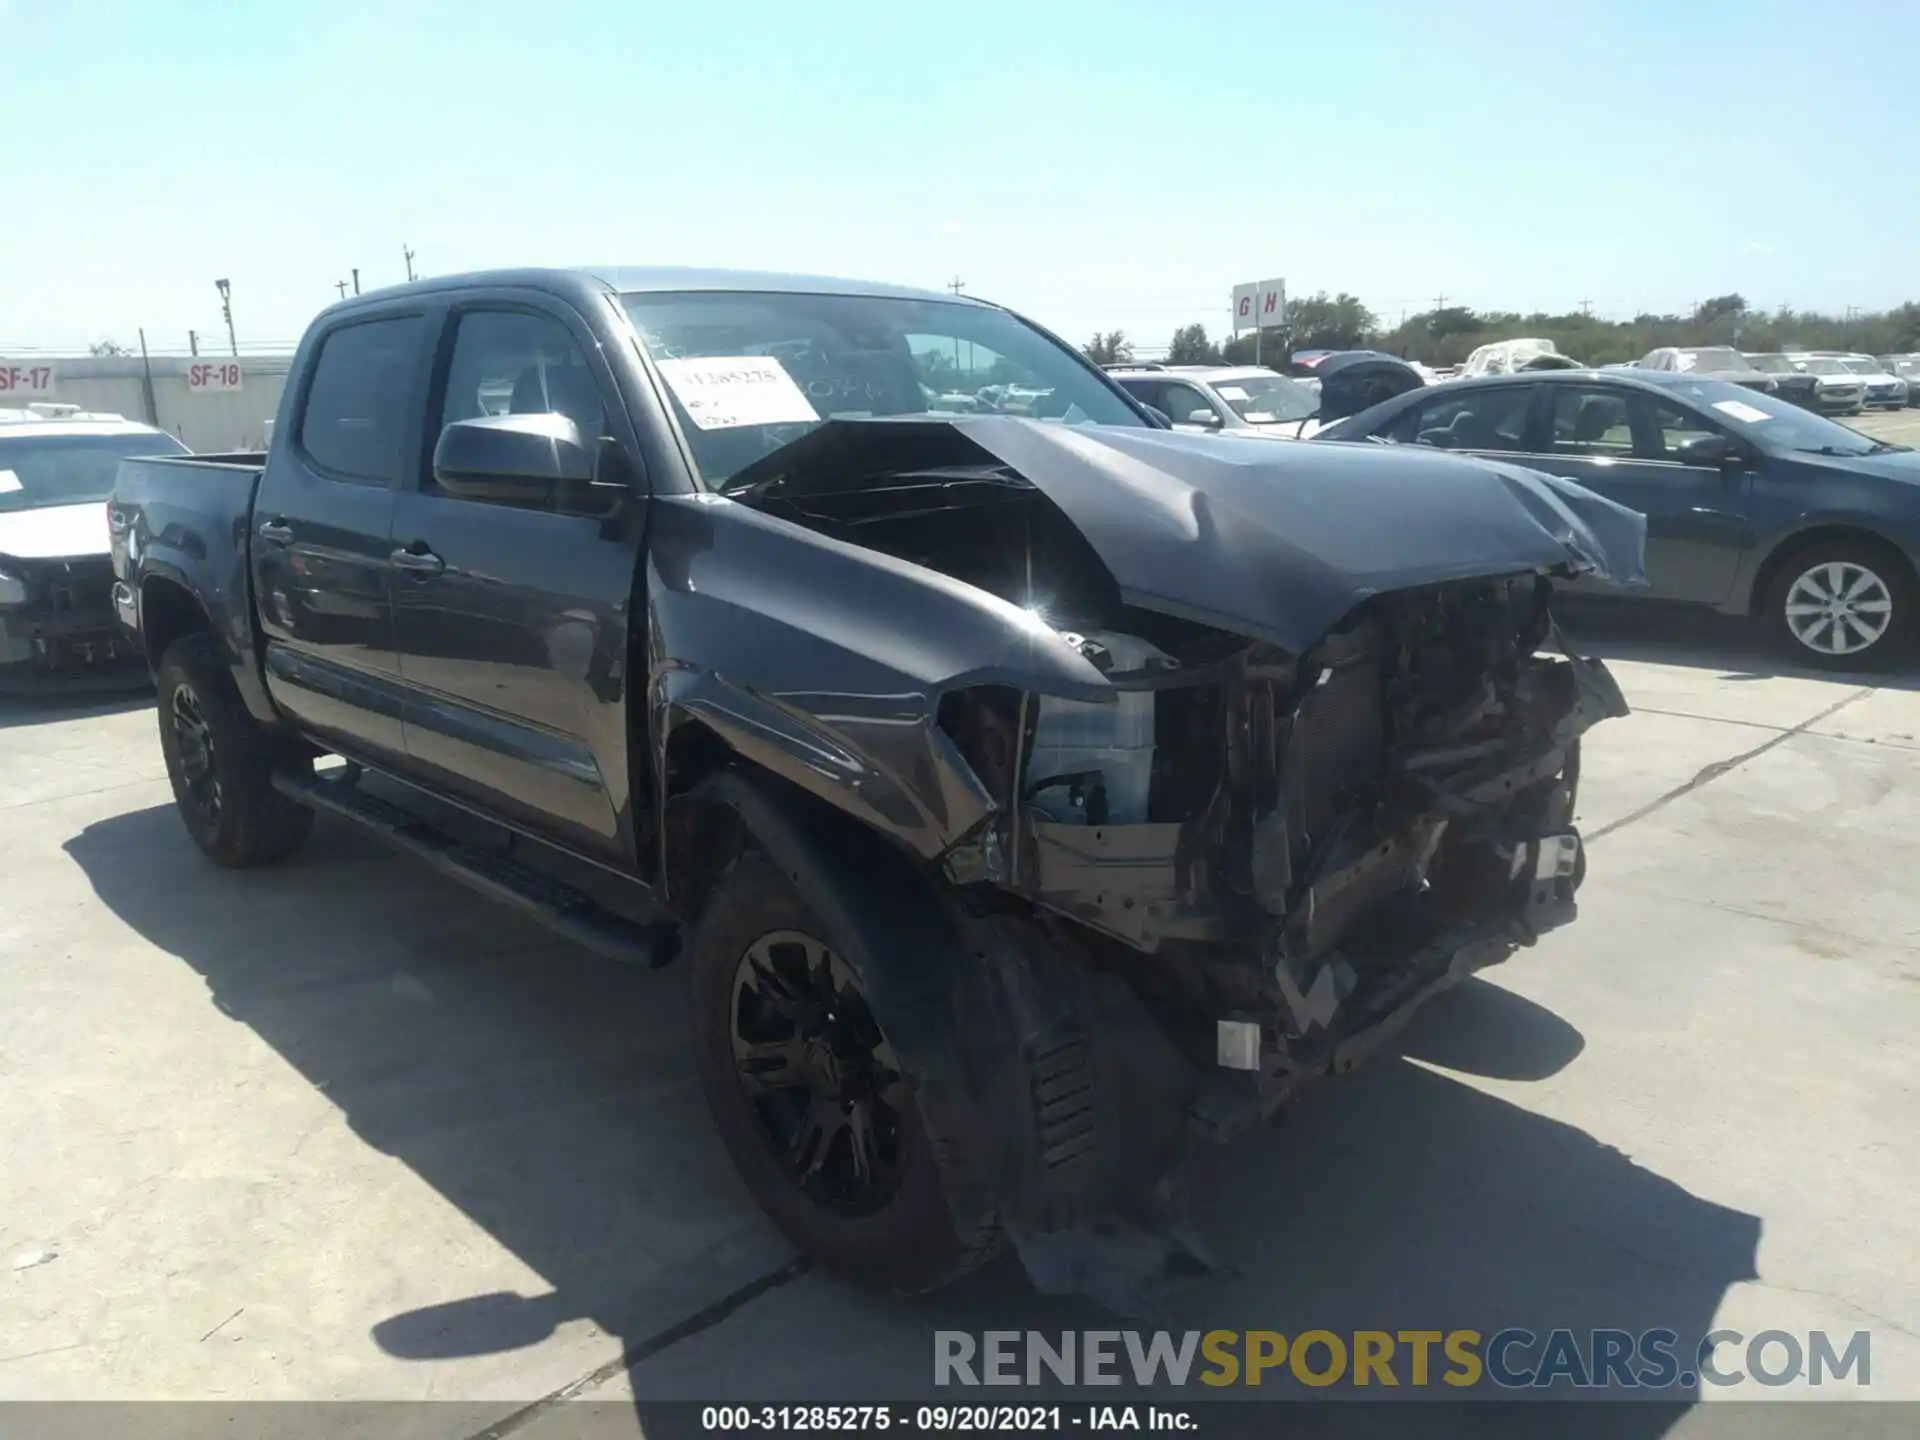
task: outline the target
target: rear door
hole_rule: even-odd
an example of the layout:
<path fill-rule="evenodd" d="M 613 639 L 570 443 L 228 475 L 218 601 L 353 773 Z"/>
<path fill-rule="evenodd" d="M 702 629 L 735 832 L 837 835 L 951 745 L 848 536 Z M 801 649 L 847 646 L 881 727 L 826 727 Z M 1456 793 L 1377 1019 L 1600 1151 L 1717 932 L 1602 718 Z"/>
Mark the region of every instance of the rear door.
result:
<path fill-rule="evenodd" d="M 393 530 L 396 641 L 406 696 L 406 743 L 410 768 L 447 792 L 580 849 L 617 857 L 623 853 L 624 797 L 628 792 L 627 665 L 642 497 L 636 492 L 611 515 L 591 497 L 559 497 L 533 504 L 447 492 L 431 475 L 432 444 L 446 424 L 490 414 L 563 412 L 631 477 L 639 474 L 632 438 L 610 373 L 590 330 L 568 305 L 535 293 L 491 292 L 455 305 L 442 338 L 420 462 L 398 499 Z"/>
<path fill-rule="evenodd" d="M 424 388 L 432 353 L 430 317 L 417 310 L 353 312 L 308 342 L 310 359 L 303 355 L 291 430 L 276 443 L 256 496 L 250 545 L 255 598 L 266 640 L 265 667 L 272 697 L 301 724 L 351 754 L 389 763 L 404 755 L 392 607 L 391 528 L 396 486 L 418 452 Z"/>
<path fill-rule="evenodd" d="M 1540 432 L 1522 463 L 1565 477 L 1647 516 L 1646 586 L 1619 590 L 1596 581 L 1577 581 L 1574 590 L 1717 605 L 1730 595 L 1747 540 L 1751 471 L 1686 465 L 1677 458 L 1684 443 L 1708 435 L 1733 436 L 1692 407 L 1631 386 L 1585 383 L 1552 385 Z"/>

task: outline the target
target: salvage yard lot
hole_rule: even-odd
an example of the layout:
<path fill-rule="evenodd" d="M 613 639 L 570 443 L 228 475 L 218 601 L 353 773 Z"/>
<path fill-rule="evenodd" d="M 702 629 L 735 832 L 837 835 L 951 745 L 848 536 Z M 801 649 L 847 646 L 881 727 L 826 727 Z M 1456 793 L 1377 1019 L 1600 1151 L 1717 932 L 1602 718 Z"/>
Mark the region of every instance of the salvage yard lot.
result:
<path fill-rule="evenodd" d="M 203 863 L 172 812 L 147 705 L 10 706 L 0 718 L 0 1253 L 55 1256 L 0 1278 L 0 1398 L 453 1399 L 430 1433 L 464 1436 L 575 1382 L 587 1399 L 750 1398 L 842 1400 L 931 1394 L 934 1329 L 1063 1329 L 1116 1323 L 1086 1302 L 1038 1299 L 1011 1260 L 932 1300 L 888 1302 L 800 1268 L 745 1195 L 708 1123 L 685 1044 L 683 974 L 612 968 L 333 823 L 285 867 L 238 876 Z M 1597 633 L 1638 713 L 1589 736 L 1580 818 L 1593 846 L 1580 921 L 1428 1009 L 1395 1056 L 1311 1094 L 1287 1124 L 1212 1157 L 1192 1186 L 1195 1218 L 1238 1274 L 1182 1285 L 1148 1324 L 1177 1328 L 1709 1328 L 1872 1331 L 1872 1395 L 1920 1399 L 1920 1249 L 1912 1123 L 1920 1098 L 1920 682 L 1782 675 L 1764 648 L 1726 627 L 1605 622 Z"/>

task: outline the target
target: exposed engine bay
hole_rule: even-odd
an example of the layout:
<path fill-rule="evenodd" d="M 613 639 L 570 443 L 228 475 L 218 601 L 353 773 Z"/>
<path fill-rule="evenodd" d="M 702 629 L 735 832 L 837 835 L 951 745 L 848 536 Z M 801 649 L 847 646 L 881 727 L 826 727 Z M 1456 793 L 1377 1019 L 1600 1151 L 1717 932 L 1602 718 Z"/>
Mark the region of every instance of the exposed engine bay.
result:
<path fill-rule="evenodd" d="M 940 572 L 1023 608 L 1038 646 L 1070 647 L 1104 677 L 1107 692 L 1089 700 L 988 683 L 942 696 L 937 721 L 999 806 L 995 815 L 942 858 L 945 876 L 982 912 L 1026 905 L 1038 925 L 1069 932 L 1093 966 L 1124 978 L 1195 1065 L 1241 1076 L 1229 1099 L 1200 1097 L 1201 1123 L 1227 1131 L 1280 1103 L 1300 1079 L 1348 1065 L 1395 1027 L 1424 995 L 1572 918 L 1585 858 L 1571 824 L 1581 732 L 1627 707 L 1603 664 L 1542 651 L 1558 645 L 1544 565 L 1368 594 L 1298 653 L 1265 638 L 1135 603 L 1081 526 L 1018 469 L 951 432 L 919 430 L 873 452 L 871 464 L 748 473 L 739 498 L 821 534 Z"/>

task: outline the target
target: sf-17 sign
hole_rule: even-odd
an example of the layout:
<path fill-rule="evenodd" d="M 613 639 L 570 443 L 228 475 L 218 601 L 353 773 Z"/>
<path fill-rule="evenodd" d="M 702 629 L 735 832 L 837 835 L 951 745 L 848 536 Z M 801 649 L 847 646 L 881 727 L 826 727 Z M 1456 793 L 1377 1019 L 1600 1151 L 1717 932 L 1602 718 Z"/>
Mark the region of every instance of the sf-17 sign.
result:
<path fill-rule="evenodd" d="M 0 358 L 0 406 L 15 400 L 21 401 L 45 399 L 53 395 L 55 388 L 55 368 L 51 362 L 35 360 L 11 360 Z"/>

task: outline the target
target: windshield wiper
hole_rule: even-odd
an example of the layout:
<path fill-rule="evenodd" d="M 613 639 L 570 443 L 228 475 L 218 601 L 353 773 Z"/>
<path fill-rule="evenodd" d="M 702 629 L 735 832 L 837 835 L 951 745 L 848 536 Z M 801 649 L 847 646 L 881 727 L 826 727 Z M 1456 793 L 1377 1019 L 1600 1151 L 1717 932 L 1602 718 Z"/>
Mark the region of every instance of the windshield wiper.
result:
<path fill-rule="evenodd" d="M 1819 455 L 1848 458 L 1855 458 L 1877 452 L 1871 448 L 1865 450 L 1845 449 L 1829 444 L 1816 447 L 1795 447 L 1796 453 L 1810 453 Z"/>

